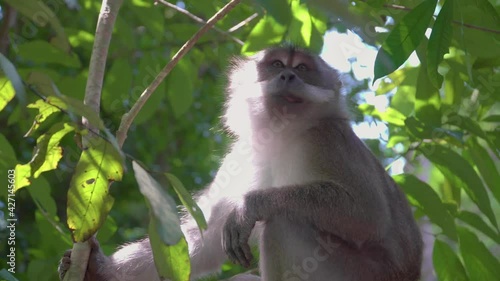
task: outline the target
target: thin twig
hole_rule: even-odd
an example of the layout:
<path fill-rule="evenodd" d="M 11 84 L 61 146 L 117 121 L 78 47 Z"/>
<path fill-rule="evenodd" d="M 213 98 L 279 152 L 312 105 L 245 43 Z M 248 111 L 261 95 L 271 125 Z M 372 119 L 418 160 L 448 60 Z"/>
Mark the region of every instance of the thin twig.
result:
<path fill-rule="evenodd" d="M 259 15 L 258 13 L 254 13 L 246 19 L 239 23 L 234 26 L 227 31 L 231 33 L 237 30 L 247 24 Z"/>
<path fill-rule="evenodd" d="M 483 31 L 498 34 L 500 34 L 500 30 L 491 29 L 489 28 L 475 25 L 461 22 L 457 20 L 453 20 L 452 22 L 457 25 L 459 25 L 472 29 L 480 30 Z M 384 4 L 383 7 L 398 10 L 410 11 L 413 9 L 411 8 L 399 5 L 389 4 Z M 360 1 L 365 2 L 365 0 Z"/>
<path fill-rule="evenodd" d="M 409 8 L 404 6 L 392 4 L 384 4 L 383 6 L 387 8 L 395 9 L 400 10 L 411 11 L 412 9 L 413 8 Z"/>
<path fill-rule="evenodd" d="M 483 31 L 488 32 L 499 34 L 500 34 L 500 30 L 496 30 L 484 27 L 474 25 L 461 22 L 457 20 L 454 20 L 453 23 L 459 25 L 473 29 L 479 30 Z"/>
<path fill-rule="evenodd" d="M 195 21 L 201 24 L 206 24 L 206 21 L 202 19 L 188 11 L 173 4 L 164 0 L 156 0 L 155 4 L 160 3 L 172 9 L 176 10 L 176 11 L 185 15 L 189 17 Z M 234 41 L 240 45 L 244 45 L 244 42 L 237 38 L 233 36 L 228 32 L 216 27 L 213 27 L 214 30 L 230 38 Z"/>
<path fill-rule="evenodd" d="M 127 133 L 134 119 L 140 110 L 151 95 L 179 61 L 209 29 L 213 27 L 215 23 L 225 16 L 228 12 L 234 8 L 242 0 L 232 0 L 227 4 L 212 17 L 207 22 L 203 27 L 188 40 L 172 58 L 171 60 L 161 71 L 155 78 L 152 83 L 148 86 L 131 108 L 129 112 L 125 113 L 122 118 L 119 128 L 116 134 L 117 141 L 120 146 L 122 146 L 127 136 Z"/>

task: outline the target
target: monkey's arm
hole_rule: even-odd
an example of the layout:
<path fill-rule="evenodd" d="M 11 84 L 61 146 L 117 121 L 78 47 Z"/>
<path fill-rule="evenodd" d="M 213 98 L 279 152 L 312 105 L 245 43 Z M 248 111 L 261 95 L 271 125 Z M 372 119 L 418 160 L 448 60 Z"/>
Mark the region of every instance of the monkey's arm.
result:
<path fill-rule="evenodd" d="M 224 248 L 232 260 L 247 266 L 252 258 L 249 246 L 246 242 L 256 221 L 267 221 L 276 216 L 281 216 L 292 222 L 311 224 L 319 230 L 331 233 L 347 241 L 351 241 L 359 245 L 366 241 L 379 238 L 387 231 L 390 219 L 385 197 L 382 193 L 377 193 L 377 188 L 369 189 L 365 187 L 349 188 L 330 181 L 323 181 L 306 184 L 251 191 L 245 195 L 243 205 L 232 212 L 229 216 L 223 231 L 224 238 L 223 243 Z"/>
<path fill-rule="evenodd" d="M 288 220 L 305 223 L 311 223 L 320 230 L 333 233 L 343 238 L 362 242 L 379 236 L 386 228 L 389 216 L 386 199 L 383 194 L 379 193 L 374 185 L 372 188 L 362 187 L 348 187 L 329 181 L 321 181 L 307 184 L 253 191 L 248 193 L 244 199 L 244 210 L 247 215 L 253 216 L 258 221 L 266 221 L 277 215 L 284 215 Z"/>

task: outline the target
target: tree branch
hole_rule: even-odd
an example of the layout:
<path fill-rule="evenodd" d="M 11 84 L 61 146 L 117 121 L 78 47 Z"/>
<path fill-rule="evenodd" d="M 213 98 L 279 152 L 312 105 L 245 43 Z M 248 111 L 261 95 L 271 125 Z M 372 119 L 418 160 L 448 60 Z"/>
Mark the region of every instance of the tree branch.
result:
<path fill-rule="evenodd" d="M 84 102 L 87 105 L 99 115 L 100 109 L 100 102 L 105 68 L 108 51 L 114 25 L 122 0 L 103 0 L 98 19 L 94 43 L 89 66 L 89 73 L 86 86 Z M 71 257 L 71 265 L 64 278 L 65 281 L 76 280 L 80 281 L 84 279 L 87 268 L 88 260 L 90 253 L 90 246 L 88 242 L 74 242 Z M 82 138 L 83 147 L 87 147 L 92 138 L 100 137 L 91 131 L 98 131 L 96 124 L 92 124 L 83 116 L 82 121 L 83 125 L 89 128 L 90 133 Z"/>
<path fill-rule="evenodd" d="M 174 4 L 171 3 L 164 0 L 156 0 L 155 4 L 160 3 L 185 15 L 189 17 L 195 21 L 201 24 L 206 24 L 206 21 L 193 14 L 186 10 L 179 7 Z M 218 28 L 214 26 L 213 29 L 218 32 L 230 38 L 238 44 L 240 45 L 244 45 L 244 42 L 237 38 L 231 35 L 230 33 Z"/>
<path fill-rule="evenodd" d="M 237 30 L 243 26 L 247 24 L 259 15 L 258 13 L 255 13 L 253 14 L 244 20 L 234 26 L 227 31 L 231 33 Z"/>
<path fill-rule="evenodd" d="M 100 113 L 100 102 L 107 57 L 113 29 L 117 14 L 122 3 L 122 0 L 103 0 L 97 24 L 94 43 L 89 66 L 89 75 L 87 81 L 84 100 L 84 104 L 88 105 L 92 110 L 98 114 Z M 94 124 L 86 124 L 87 120 L 83 118 L 82 123 L 90 128 L 95 129 Z"/>
<path fill-rule="evenodd" d="M 133 120 L 151 95 L 179 61 L 209 29 L 213 27 L 215 23 L 221 19 L 242 0 L 232 0 L 227 4 L 212 17 L 207 22 L 203 27 L 188 40 L 172 58 L 170 62 L 163 68 L 153 81 L 144 91 L 129 111 L 123 115 L 119 128 L 116 134 L 118 144 L 122 146 L 127 136 L 128 129 L 129 129 Z"/>

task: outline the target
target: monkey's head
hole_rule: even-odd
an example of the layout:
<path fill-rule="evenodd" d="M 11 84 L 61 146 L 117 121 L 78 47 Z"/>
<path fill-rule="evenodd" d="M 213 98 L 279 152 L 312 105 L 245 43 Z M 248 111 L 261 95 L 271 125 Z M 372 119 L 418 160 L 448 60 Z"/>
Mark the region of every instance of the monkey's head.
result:
<path fill-rule="evenodd" d="M 346 111 L 340 93 L 341 84 L 338 72 L 329 66 L 318 56 L 294 47 L 274 47 L 265 50 L 252 57 L 241 59 L 234 59 L 229 74 L 229 83 L 227 91 L 226 113 L 224 119 L 227 127 L 238 135 L 246 135 L 259 129 L 268 128 L 274 131 L 285 126 L 282 130 L 302 128 L 323 118 L 333 117 L 346 118 Z"/>

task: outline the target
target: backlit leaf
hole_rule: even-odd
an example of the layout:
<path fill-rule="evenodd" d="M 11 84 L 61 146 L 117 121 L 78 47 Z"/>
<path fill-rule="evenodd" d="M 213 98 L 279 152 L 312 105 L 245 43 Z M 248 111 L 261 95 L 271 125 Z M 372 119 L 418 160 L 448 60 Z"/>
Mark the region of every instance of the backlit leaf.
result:
<path fill-rule="evenodd" d="M 450 180 L 456 181 L 464 189 L 466 193 L 479 208 L 489 219 L 492 224 L 497 227 L 496 217 L 492 210 L 487 192 L 481 180 L 469 163 L 456 152 L 444 146 L 436 144 L 423 144 L 418 149 L 435 165 L 448 177 L 454 177 Z"/>
<path fill-rule="evenodd" d="M 88 240 L 101 226 L 104 222 L 113 204 L 114 199 L 110 195 L 108 189 L 110 183 L 114 181 L 120 181 L 123 175 L 123 171 L 122 160 L 120 152 L 116 150 L 114 146 L 107 141 L 100 138 L 93 138 L 86 149 L 82 153 L 72 177 L 68 194 L 67 212 L 68 216 L 67 222 L 69 227 L 72 232 L 73 240 L 77 242 L 82 242 Z"/>
<path fill-rule="evenodd" d="M 475 234 L 466 228 L 462 227 L 458 228 L 460 253 L 463 259 L 466 270 L 470 278 L 470 280 L 493 281 L 497 280 L 500 275 L 500 263 L 499 261 L 478 238 Z"/>
<path fill-rule="evenodd" d="M 444 78 L 438 73 L 438 67 L 442 60 L 444 55 L 448 52 L 448 47 L 450 46 L 452 37 L 452 30 L 451 26 L 453 17 L 453 8 L 454 0 L 447 0 L 444 4 L 439 13 L 434 24 L 428 45 L 427 54 L 427 72 L 432 83 L 436 88 L 440 88 Z"/>
<path fill-rule="evenodd" d="M 405 193 L 409 198 L 412 205 L 416 206 L 426 214 L 432 222 L 439 226 L 443 231 L 443 233 L 453 240 L 457 239 L 456 227 L 455 226 L 454 219 L 449 213 L 437 194 L 429 185 L 412 175 L 403 174 L 392 177 L 398 184 L 405 192 Z"/>
<path fill-rule="evenodd" d="M 437 239 L 434 243 L 433 256 L 433 264 L 439 281 L 468 281 L 468 279 L 464 267 L 461 262 L 457 255 L 451 248 L 449 245 L 442 241 Z"/>
<path fill-rule="evenodd" d="M 403 64 L 420 43 L 423 37 L 431 19 L 437 2 L 437 0 L 425 0 L 407 14 L 396 24 L 391 32 L 382 45 L 376 57 L 374 71 L 374 80 L 375 80 L 391 73 L 397 69 Z"/>

